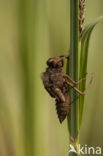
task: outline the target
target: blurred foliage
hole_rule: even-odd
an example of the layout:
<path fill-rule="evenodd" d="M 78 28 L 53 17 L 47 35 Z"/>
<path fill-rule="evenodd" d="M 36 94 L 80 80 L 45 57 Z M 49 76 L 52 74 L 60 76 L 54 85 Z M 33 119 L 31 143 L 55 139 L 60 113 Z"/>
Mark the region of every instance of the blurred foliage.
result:
<path fill-rule="evenodd" d="M 62 125 L 59 124 L 56 113 L 55 109 L 54 100 L 50 98 L 46 91 L 44 90 L 40 76 L 41 73 L 45 70 L 46 66 L 46 62 L 47 58 L 52 56 L 56 56 L 67 53 L 69 46 L 69 1 L 55 0 L 37 0 L 24 1 L 12 0 L 1 0 L 0 3 L 0 73 L 0 141 L 0 156 L 24 156 L 26 151 L 25 146 L 25 140 L 24 136 L 26 136 L 25 132 L 31 132 L 31 130 L 26 131 L 24 123 L 24 117 L 28 120 L 27 124 L 28 128 L 34 127 L 33 131 L 34 135 L 32 139 L 34 143 L 34 153 L 38 156 L 66 156 L 68 152 L 68 144 L 69 136 L 67 130 L 67 123 L 66 119 Z M 102 116 L 103 110 L 102 99 L 103 89 L 102 84 L 103 74 L 102 70 L 103 62 L 102 60 L 103 56 L 103 46 L 102 42 L 103 38 L 103 23 L 99 24 L 93 33 L 91 39 L 89 51 L 89 58 L 88 73 L 94 72 L 94 80 L 93 84 L 86 95 L 86 99 L 85 104 L 83 121 L 81 131 L 81 144 L 85 144 L 97 146 L 101 146 L 102 148 L 103 128 Z M 87 2 L 86 24 L 91 22 L 98 17 L 103 14 L 103 0 L 96 1 L 92 0 Z M 24 67 L 26 67 L 23 62 L 22 57 L 22 48 L 20 44 L 21 42 L 25 42 L 24 54 L 27 53 L 26 57 L 27 59 L 26 64 L 28 68 L 29 81 L 30 87 L 30 92 L 27 90 L 30 95 L 28 105 L 29 107 L 29 102 L 33 109 L 29 109 L 26 104 L 25 90 L 27 85 L 25 82 Z M 24 112 L 24 106 L 26 111 L 27 115 L 31 113 L 32 123 L 28 118 Z M 24 20 L 22 16 L 21 10 L 23 11 L 26 7 Z M 22 32 L 24 31 L 25 36 L 21 37 Z M 22 26 L 22 29 L 19 28 Z"/>

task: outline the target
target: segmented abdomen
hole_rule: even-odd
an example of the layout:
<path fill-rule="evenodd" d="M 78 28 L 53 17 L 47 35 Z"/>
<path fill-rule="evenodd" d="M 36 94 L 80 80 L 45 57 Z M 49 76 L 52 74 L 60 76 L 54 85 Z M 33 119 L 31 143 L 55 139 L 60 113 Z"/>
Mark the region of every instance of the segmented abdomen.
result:
<path fill-rule="evenodd" d="M 65 100 L 67 100 L 63 103 L 57 100 L 56 101 L 56 107 L 57 113 L 60 123 L 62 123 L 68 114 L 69 112 L 70 102 L 70 98 L 67 92 L 65 95 Z"/>

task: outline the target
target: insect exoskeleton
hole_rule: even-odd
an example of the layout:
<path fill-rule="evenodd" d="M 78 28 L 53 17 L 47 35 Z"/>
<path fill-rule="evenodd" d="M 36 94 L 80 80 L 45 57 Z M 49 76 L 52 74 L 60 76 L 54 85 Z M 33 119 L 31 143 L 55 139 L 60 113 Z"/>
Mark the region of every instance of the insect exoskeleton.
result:
<path fill-rule="evenodd" d="M 69 112 L 70 108 L 70 98 L 69 94 L 68 85 L 74 89 L 74 90 L 80 94 L 85 94 L 86 90 L 87 89 L 90 85 L 92 81 L 92 78 L 87 87 L 87 88 L 85 88 L 83 92 L 82 92 L 77 88 L 74 86 L 82 82 L 86 78 L 83 78 L 76 82 L 73 80 L 72 80 L 70 76 L 64 73 L 63 73 L 64 59 L 67 58 L 68 60 L 69 56 L 70 55 L 65 55 L 67 56 L 63 56 L 51 58 L 50 57 L 47 61 L 47 66 L 46 70 L 42 75 L 42 80 L 45 88 L 49 94 L 52 98 L 55 98 L 56 102 L 56 107 L 58 116 L 60 123 L 62 123 L 64 119 L 65 119 Z"/>
<path fill-rule="evenodd" d="M 68 93 L 66 93 L 65 96 L 65 102 L 63 102 L 56 100 L 56 107 L 57 113 L 60 123 L 62 123 L 68 114 L 69 113 L 70 103 L 70 97 Z"/>

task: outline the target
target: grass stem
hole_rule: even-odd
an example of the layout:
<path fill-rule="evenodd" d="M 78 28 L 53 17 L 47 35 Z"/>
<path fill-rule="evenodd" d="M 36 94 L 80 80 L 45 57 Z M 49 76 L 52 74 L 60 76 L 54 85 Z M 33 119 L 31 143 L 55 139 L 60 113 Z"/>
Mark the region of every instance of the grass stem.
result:
<path fill-rule="evenodd" d="M 79 0 L 70 0 L 70 59 L 67 64 L 67 74 L 69 74 L 73 80 L 78 81 L 79 77 L 78 67 L 79 51 L 79 23 L 78 19 L 79 11 Z M 70 111 L 68 118 L 68 124 L 70 136 L 70 144 L 72 144 L 77 151 L 76 145 L 77 147 L 78 137 L 79 121 L 79 117 L 78 115 L 79 113 L 78 100 L 75 101 L 73 100 L 78 96 L 78 92 L 77 94 L 73 89 L 70 89 L 70 94 L 71 102 L 74 101 L 73 103 L 72 103 Z M 72 153 L 70 153 L 70 156 L 73 156 L 78 154 Z"/>

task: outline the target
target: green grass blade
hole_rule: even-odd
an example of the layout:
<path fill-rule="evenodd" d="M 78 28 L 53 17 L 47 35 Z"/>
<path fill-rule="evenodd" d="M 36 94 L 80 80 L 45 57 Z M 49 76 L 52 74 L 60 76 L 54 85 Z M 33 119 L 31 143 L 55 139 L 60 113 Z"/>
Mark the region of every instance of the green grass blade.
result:
<path fill-rule="evenodd" d="M 35 84 L 35 75 L 36 69 L 35 71 L 36 61 L 36 54 L 35 49 L 36 45 L 35 32 L 36 27 L 37 13 L 37 1 L 29 0 L 31 1 L 20 0 L 19 3 L 18 7 L 19 11 L 19 26 L 20 50 L 21 66 L 23 73 L 23 87 L 24 95 L 23 97 L 24 99 L 22 107 L 23 113 L 22 111 L 23 117 L 23 134 L 24 148 L 23 148 L 25 156 L 34 156 L 35 154 L 35 129 L 36 131 L 35 124 L 35 117 L 37 116 L 33 116 L 37 113 L 35 113 L 36 107 L 36 102 L 35 97 L 36 99 Z"/>
<path fill-rule="evenodd" d="M 78 19 L 79 11 L 79 0 L 71 0 L 70 3 L 70 58 L 67 64 L 67 74 L 69 74 L 73 80 L 78 81 L 79 76 L 78 67 L 79 48 L 79 23 Z M 79 111 L 79 105 L 78 100 L 73 101 L 75 100 L 73 99 L 76 99 L 78 95 L 76 91 L 72 89 L 70 89 L 70 97 L 71 101 L 72 105 L 71 106 L 70 111 L 68 117 L 68 125 L 70 137 L 70 144 L 72 144 L 76 150 L 78 150 L 77 148 L 78 140 L 79 124 L 78 126 L 79 119 L 79 115 L 78 117 Z M 72 152 L 68 154 L 70 155 L 68 156 L 75 156 L 79 155 Z M 72 103 L 72 101 L 75 102 Z"/>
<path fill-rule="evenodd" d="M 78 79 L 78 51 L 79 36 L 78 29 L 79 31 L 78 15 L 79 2 L 78 0 L 74 1 L 76 0 L 71 0 L 70 2 L 71 8 L 70 6 L 71 10 L 71 19 L 70 23 L 71 21 L 70 30 L 71 34 L 69 35 L 71 36 L 70 43 L 70 59 L 67 66 L 67 74 L 69 73 L 73 80 L 77 81 Z M 77 138 L 78 134 L 78 106 L 77 101 L 79 100 L 77 100 L 72 104 L 71 108 L 70 115 L 68 118 L 68 122 L 70 135 L 73 139 Z M 77 93 L 72 89 L 71 88 L 70 93 L 71 101 L 73 101 L 73 100 L 77 95 Z"/>
<path fill-rule="evenodd" d="M 89 25 L 85 28 L 81 42 L 81 51 L 80 60 L 81 58 L 80 67 L 80 78 L 86 77 L 85 76 L 86 72 L 87 74 L 87 69 L 88 53 L 89 45 L 91 34 L 96 24 L 100 22 L 102 19 L 103 21 L 103 17 L 101 17 L 96 20 L 96 21 Z M 85 95 L 80 95 L 79 102 L 79 130 L 81 126 L 83 112 L 84 104 L 84 99 Z M 82 91 L 83 91 L 86 85 L 86 80 L 84 81 L 79 85 L 79 89 Z"/>

